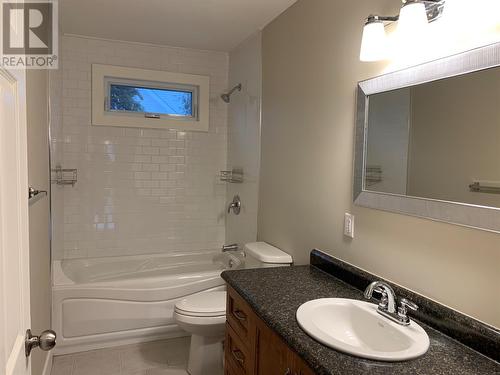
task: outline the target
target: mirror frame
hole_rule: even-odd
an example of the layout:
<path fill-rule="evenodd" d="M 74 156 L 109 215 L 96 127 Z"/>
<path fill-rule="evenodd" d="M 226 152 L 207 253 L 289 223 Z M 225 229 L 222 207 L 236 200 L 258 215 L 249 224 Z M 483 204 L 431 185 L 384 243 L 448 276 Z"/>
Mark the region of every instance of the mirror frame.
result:
<path fill-rule="evenodd" d="M 375 94 L 475 72 L 500 66 L 500 42 L 459 54 L 426 63 L 359 82 L 357 92 L 357 106 L 354 167 L 353 196 L 353 201 L 355 205 L 413 216 L 494 232 L 500 233 L 500 208 L 426 198 L 409 196 L 366 190 L 364 186 L 368 121 L 369 96 Z"/>

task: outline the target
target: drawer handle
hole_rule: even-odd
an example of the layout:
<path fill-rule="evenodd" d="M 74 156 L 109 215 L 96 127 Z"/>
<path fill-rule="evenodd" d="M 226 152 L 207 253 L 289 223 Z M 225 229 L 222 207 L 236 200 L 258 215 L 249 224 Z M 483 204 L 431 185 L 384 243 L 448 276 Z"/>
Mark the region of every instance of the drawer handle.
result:
<path fill-rule="evenodd" d="M 232 352 L 232 354 L 235 360 L 242 366 L 243 366 L 245 361 L 245 357 L 243 353 L 239 350 L 237 349 L 233 349 Z"/>
<path fill-rule="evenodd" d="M 247 317 L 245 313 L 240 310 L 237 309 L 233 311 L 233 315 L 240 321 L 246 321 Z"/>

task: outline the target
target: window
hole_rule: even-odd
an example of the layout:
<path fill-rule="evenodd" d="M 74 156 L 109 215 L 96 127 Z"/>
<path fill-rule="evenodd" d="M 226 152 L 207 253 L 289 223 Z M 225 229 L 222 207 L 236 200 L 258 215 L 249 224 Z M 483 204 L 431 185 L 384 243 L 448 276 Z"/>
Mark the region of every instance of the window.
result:
<path fill-rule="evenodd" d="M 158 128 L 174 128 L 186 130 L 208 130 L 208 89 L 209 81 L 208 77 L 175 73 L 119 67 L 94 64 L 92 68 L 92 125 Z"/>
<path fill-rule="evenodd" d="M 109 80 L 107 87 L 107 107 L 108 111 L 138 113 L 165 116 L 171 116 L 181 118 L 194 118 L 195 116 L 198 91 L 196 86 L 166 85 L 161 85 L 155 83 L 124 81 Z"/>

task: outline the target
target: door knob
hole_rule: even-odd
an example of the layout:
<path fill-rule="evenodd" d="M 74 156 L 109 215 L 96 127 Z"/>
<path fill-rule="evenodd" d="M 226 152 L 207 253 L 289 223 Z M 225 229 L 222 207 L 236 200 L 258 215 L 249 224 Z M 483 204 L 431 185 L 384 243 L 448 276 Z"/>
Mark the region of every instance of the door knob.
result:
<path fill-rule="evenodd" d="M 56 333 L 52 330 L 47 330 L 41 333 L 40 336 L 33 336 L 30 329 L 26 330 L 25 342 L 25 354 L 28 358 L 33 348 L 39 347 L 42 351 L 48 351 L 54 348 L 56 344 Z"/>

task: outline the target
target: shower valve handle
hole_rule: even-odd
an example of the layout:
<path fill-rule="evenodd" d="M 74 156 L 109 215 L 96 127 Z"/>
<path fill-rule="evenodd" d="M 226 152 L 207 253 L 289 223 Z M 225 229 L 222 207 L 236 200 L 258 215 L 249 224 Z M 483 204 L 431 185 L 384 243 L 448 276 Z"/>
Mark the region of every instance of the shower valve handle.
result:
<path fill-rule="evenodd" d="M 233 200 L 228 207 L 227 213 L 230 214 L 232 209 L 235 215 L 237 215 L 240 213 L 241 209 L 241 201 L 239 196 L 237 195 L 235 196 L 234 196 Z"/>

